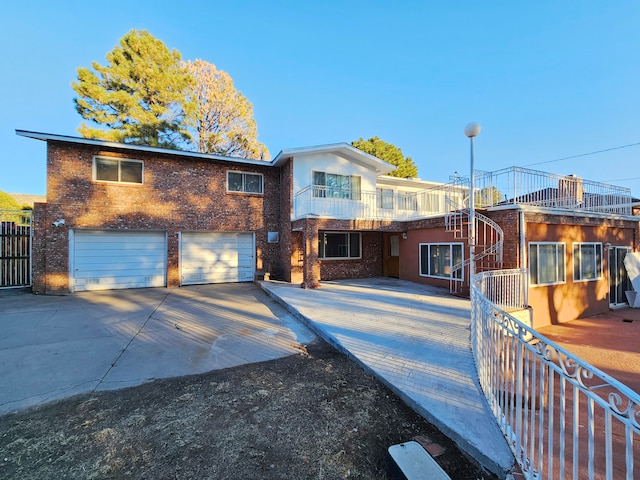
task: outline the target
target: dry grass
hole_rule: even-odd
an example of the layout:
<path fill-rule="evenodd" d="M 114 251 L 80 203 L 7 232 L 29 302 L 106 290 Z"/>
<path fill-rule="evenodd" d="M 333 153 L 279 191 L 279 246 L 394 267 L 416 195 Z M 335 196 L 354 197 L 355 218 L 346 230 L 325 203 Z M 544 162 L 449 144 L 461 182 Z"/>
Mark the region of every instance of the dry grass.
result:
<path fill-rule="evenodd" d="M 163 380 L 124 390 L 83 395 L 17 414 L 0 417 L 0 479 L 104 479 L 134 478 L 145 479 L 181 478 L 206 479 L 382 479 L 386 478 L 385 453 L 389 446 L 423 435 L 446 447 L 446 453 L 437 459 L 453 479 L 492 478 L 461 454 L 453 444 L 370 375 L 319 340 L 311 345 L 306 354 L 187 377 Z"/>

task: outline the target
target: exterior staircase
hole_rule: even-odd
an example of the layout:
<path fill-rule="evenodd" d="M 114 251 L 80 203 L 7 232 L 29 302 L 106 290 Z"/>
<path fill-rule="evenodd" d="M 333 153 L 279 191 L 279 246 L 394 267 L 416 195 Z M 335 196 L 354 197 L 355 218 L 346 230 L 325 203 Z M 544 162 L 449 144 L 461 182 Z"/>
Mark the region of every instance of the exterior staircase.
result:
<path fill-rule="evenodd" d="M 462 288 L 465 282 L 455 279 L 460 278 L 465 270 L 473 260 L 476 272 L 501 269 L 503 260 L 503 232 L 500 226 L 494 221 L 476 210 L 475 215 L 475 253 L 472 260 L 469 256 L 452 267 L 450 283 L 450 292 L 461 294 L 468 293 L 468 287 Z M 470 246 L 471 240 L 471 213 L 469 208 L 461 207 L 449 199 L 449 212 L 445 216 L 446 231 L 451 232 L 455 239 L 464 239 Z"/>

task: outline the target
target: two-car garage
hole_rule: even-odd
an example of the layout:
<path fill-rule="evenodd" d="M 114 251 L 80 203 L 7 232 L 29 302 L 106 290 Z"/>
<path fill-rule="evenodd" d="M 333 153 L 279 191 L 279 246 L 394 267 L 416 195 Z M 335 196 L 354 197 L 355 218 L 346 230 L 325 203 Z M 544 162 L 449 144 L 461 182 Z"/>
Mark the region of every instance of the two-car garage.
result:
<path fill-rule="evenodd" d="M 77 229 L 70 232 L 70 271 L 72 291 L 117 289 L 167 286 L 167 233 L 162 231 L 87 230 Z M 254 234 L 250 232 L 180 232 L 179 265 L 181 285 L 196 284 L 253 281 L 255 264 L 255 245 Z"/>

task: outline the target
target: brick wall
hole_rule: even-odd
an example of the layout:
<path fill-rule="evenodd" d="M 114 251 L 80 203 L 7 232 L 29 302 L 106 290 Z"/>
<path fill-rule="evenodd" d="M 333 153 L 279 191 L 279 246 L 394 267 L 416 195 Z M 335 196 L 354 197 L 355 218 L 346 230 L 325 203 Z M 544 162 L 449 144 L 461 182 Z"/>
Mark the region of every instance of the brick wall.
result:
<path fill-rule="evenodd" d="M 487 212 L 485 211 L 481 212 L 496 222 L 503 229 L 503 269 L 511 269 L 520 268 L 520 263 L 522 259 L 520 249 L 520 231 L 519 210 L 515 209 L 509 209 Z"/>
<path fill-rule="evenodd" d="M 280 278 L 291 283 L 292 279 L 292 270 L 297 268 L 297 256 L 294 252 L 294 243 L 293 234 L 291 226 L 291 218 L 293 191 L 293 162 L 290 158 L 280 167 L 280 219 L 281 229 L 280 254 L 281 262 L 280 271 L 273 271 L 274 278 Z M 301 281 L 296 276 L 296 282 Z M 299 273 L 301 274 L 301 264 Z"/>
<path fill-rule="evenodd" d="M 350 278 L 369 278 L 383 275 L 383 254 L 384 240 L 382 231 L 387 231 L 399 228 L 399 224 L 395 222 L 387 222 L 360 220 L 320 219 L 316 221 L 318 231 L 361 231 L 362 250 L 360 259 L 348 260 L 320 260 L 320 279 L 325 280 L 330 280 Z"/>
<path fill-rule="evenodd" d="M 382 275 L 383 265 L 383 260 L 382 256 L 383 250 L 383 234 L 380 232 L 361 232 L 362 252 L 362 258 L 351 260 L 320 260 L 320 276 L 321 280 L 332 280 L 354 278 L 364 278 L 377 277 Z"/>
<path fill-rule="evenodd" d="M 280 245 L 267 243 L 267 231 L 281 231 L 280 192 L 280 174 L 278 169 L 261 165 L 245 164 L 135 151 L 127 152 L 95 146 L 70 145 L 65 143 L 49 142 L 47 160 L 47 206 L 36 213 L 36 245 L 46 242 L 46 249 L 42 246 L 35 254 L 34 284 L 48 293 L 68 292 L 69 228 L 117 229 L 124 230 L 166 230 L 168 237 L 168 261 L 167 284 L 171 287 L 179 286 L 178 255 L 178 231 L 233 231 L 254 232 L 256 237 L 256 268 L 281 268 Z M 144 185 L 129 185 L 92 181 L 92 167 L 94 155 L 142 160 L 144 164 Z M 235 170 L 262 174 L 264 178 L 264 196 L 226 192 L 226 170 Z M 65 218 L 65 226 L 54 228 L 49 225 L 57 218 Z"/>

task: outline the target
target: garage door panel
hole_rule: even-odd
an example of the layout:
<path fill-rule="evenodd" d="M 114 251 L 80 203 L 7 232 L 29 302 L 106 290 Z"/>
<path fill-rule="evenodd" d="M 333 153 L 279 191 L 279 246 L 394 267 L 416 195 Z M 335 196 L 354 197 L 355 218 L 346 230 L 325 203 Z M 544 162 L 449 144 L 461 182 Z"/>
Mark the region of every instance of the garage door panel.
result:
<path fill-rule="evenodd" d="M 166 241 L 164 232 L 96 231 L 74 231 L 73 250 L 73 271 L 74 291 L 131 288 L 157 287 L 166 285 Z"/>
<path fill-rule="evenodd" d="M 77 278 L 75 282 L 75 291 L 94 290 L 104 290 L 153 287 L 160 287 L 165 286 L 164 279 L 164 275 L 134 276 L 121 276 L 113 275 L 111 276 L 97 276 L 86 278 Z"/>
<path fill-rule="evenodd" d="M 115 242 L 95 242 L 95 237 L 92 237 L 91 243 L 87 244 L 82 243 L 76 246 L 77 252 L 93 252 L 108 251 L 137 252 L 141 251 L 150 252 L 159 252 L 161 255 L 164 251 L 165 243 L 150 242 L 138 241 L 130 243 L 123 243 L 120 239 Z"/>
<path fill-rule="evenodd" d="M 87 264 L 85 269 L 77 275 L 76 278 L 79 278 L 91 276 L 98 272 L 105 272 L 103 273 L 111 272 L 115 275 L 119 272 L 129 272 L 129 274 L 133 276 L 148 275 L 155 275 L 164 268 L 164 264 L 160 263 L 153 265 L 147 265 L 140 267 L 134 268 L 128 263 L 113 263 L 108 265 L 94 264 Z"/>
<path fill-rule="evenodd" d="M 183 285 L 192 284 L 253 281 L 255 260 L 253 234 L 242 232 L 186 232 L 182 234 L 181 255 L 181 277 Z"/>
<path fill-rule="evenodd" d="M 80 245 L 77 249 L 78 254 L 101 254 L 102 252 L 110 254 L 114 252 L 121 252 L 122 254 L 133 255 L 141 252 L 152 253 L 156 252 L 160 255 L 164 255 L 164 244 L 154 245 L 147 245 L 138 243 L 129 245 L 123 244 L 99 244 L 87 246 Z"/>

